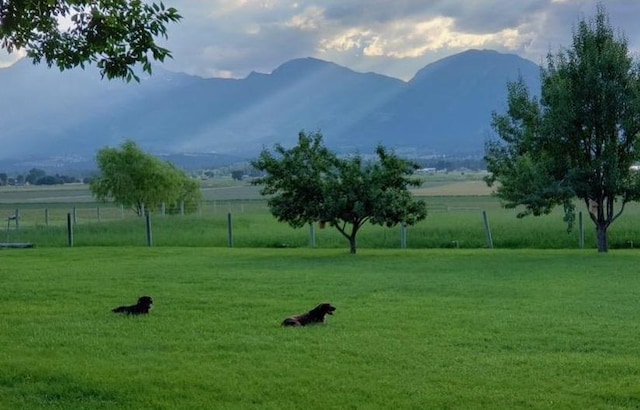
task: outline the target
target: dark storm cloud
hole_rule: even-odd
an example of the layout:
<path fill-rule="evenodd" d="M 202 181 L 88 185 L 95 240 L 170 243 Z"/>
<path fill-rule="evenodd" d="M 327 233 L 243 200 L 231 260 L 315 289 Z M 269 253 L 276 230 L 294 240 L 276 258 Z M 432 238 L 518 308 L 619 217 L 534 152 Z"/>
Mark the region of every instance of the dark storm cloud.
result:
<path fill-rule="evenodd" d="M 510 28 L 516 28 L 530 20 L 535 19 L 537 15 L 548 9 L 551 0 L 528 0 L 510 1 L 489 0 L 474 2 L 453 2 L 444 0 L 435 2 L 432 9 L 436 13 L 455 19 L 455 28 L 462 32 L 481 34 L 496 32 Z"/>

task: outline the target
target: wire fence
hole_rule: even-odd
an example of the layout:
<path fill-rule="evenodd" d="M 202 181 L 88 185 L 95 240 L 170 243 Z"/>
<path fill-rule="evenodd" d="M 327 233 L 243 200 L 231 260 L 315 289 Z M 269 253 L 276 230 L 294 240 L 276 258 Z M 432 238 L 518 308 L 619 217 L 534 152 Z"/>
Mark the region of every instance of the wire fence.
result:
<path fill-rule="evenodd" d="M 150 213 L 149 227 L 134 211 L 114 204 L 90 202 L 64 203 L 0 203 L 0 216 L 5 231 L 0 243 L 34 243 L 38 246 L 69 246 L 69 223 L 74 231 L 74 246 L 204 246 L 267 247 L 346 247 L 346 239 L 333 227 L 322 228 L 316 223 L 302 229 L 295 229 L 273 217 L 264 199 L 243 199 L 239 200 L 208 200 L 200 202 L 195 212 L 190 214 L 170 214 L 157 210 Z M 560 249 L 565 248 L 595 248 L 596 236 L 588 217 L 582 218 L 573 231 L 567 232 L 561 211 L 542 217 L 516 218 L 517 210 L 505 210 L 494 197 L 432 197 L 427 199 L 428 218 L 414 226 L 397 225 L 391 228 L 367 225 L 358 232 L 358 247 L 372 248 L 526 248 Z M 640 243 L 640 206 L 634 204 L 627 207 L 625 213 L 609 230 L 609 244 L 611 248 L 630 249 Z"/>
<path fill-rule="evenodd" d="M 0 204 L 0 215 L 6 223 L 7 228 L 60 226 L 67 224 L 67 214 L 71 214 L 74 225 L 75 224 L 117 221 L 140 218 L 138 214 L 132 209 L 109 203 L 100 204 L 94 203 L 83 203 L 73 204 L 59 203 L 39 204 Z M 265 202 L 261 200 L 246 200 L 240 201 L 234 200 L 216 201 L 201 201 L 194 214 L 200 216 L 207 216 L 224 215 L 230 212 L 238 213 L 253 212 L 261 212 L 268 213 L 268 208 Z M 171 215 L 162 208 L 151 212 L 154 215 L 162 217 Z M 175 214 L 185 217 L 185 212 L 178 210 Z"/>

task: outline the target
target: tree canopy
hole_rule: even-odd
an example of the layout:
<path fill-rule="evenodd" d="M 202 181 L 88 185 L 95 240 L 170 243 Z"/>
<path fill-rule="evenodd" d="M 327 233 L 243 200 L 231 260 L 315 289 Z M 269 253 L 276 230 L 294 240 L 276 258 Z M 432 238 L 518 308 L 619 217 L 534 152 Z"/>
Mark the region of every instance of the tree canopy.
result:
<path fill-rule="evenodd" d="M 150 3 L 139 0 L 58 0 L 53 1 L 33 0 L 0 0 L 0 45 L 8 51 L 25 50 L 27 55 L 35 64 L 44 61 L 50 67 L 54 65 L 63 70 L 95 62 L 103 77 L 139 80 L 133 68 L 139 64 L 145 72 L 152 73 L 151 62 L 155 60 L 161 62 L 172 55 L 169 50 L 156 44 L 156 37 L 167 37 L 166 23 L 178 22 L 181 18 L 176 9 L 160 3 Z"/>
<path fill-rule="evenodd" d="M 269 195 L 268 204 L 272 213 L 279 221 L 288 223 L 296 229 L 310 223 L 319 222 L 326 223 L 335 228 L 349 241 L 351 253 L 356 253 L 356 239 L 358 231 L 367 222 L 390 227 L 400 223 L 412 225 L 426 217 L 426 203 L 414 199 L 407 187 L 420 185 L 419 181 L 410 177 L 418 166 L 391 153 L 381 146 L 376 149 L 377 161 L 366 161 L 359 155 L 342 158 L 325 147 L 320 132 L 308 134 L 303 131 L 299 133 L 298 145 L 288 150 L 277 143 L 273 153 L 265 149 L 252 164 L 258 170 L 266 172 L 266 176 L 253 180 L 254 184 L 263 185 L 262 194 Z"/>
<path fill-rule="evenodd" d="M 124 142 L 120 149 L 107 147 L 100 150 L 96 156 L 100 174 L 90 183 L 90 190 L 97 199 L 103 201 L 111 200 L 126 207 L 130 207 L 141 217 L 145 211 L 159 210 L 163 205 L 171 212 L 175 212 L 181 205 L 186 212 L 194 212 L 201 197 L 198 181 L 191 178 L 172 164 L 161 160 L 142 151 L 134 142 L 129 140 Z"/>
<path fill-rule="evenodd" d="M 607 228 L 622 214 L 626 203 L 640 199 L 640 176 L 630 168 L 640 157 L 640 66 L 629 54 L 626 39 L 615 34 L 604 8 L 600 5 L 593 20 L 581 20 L 574 30 L 572 48 L 548 55 L 546 68 L 541 69 L 542 87 L 539 100 L 531 94 L 522 79 L 508 84 L 508 111 L 504 114 L 493 114 L 492 125 L 499 138 L 486 144 L 486 158 L 490 175 L 486 180 L 489 185 L 497 184 L 497 194 L 510 209 L 523 204 L 524 210 L 517 216 L 549 214 L 555 206 L 562 205 L 565 211 L 565 219 L 570 230 L 575 218 L 575 198 L 583 201 L 596 228 L 599 252 L 608 251 Z"/>

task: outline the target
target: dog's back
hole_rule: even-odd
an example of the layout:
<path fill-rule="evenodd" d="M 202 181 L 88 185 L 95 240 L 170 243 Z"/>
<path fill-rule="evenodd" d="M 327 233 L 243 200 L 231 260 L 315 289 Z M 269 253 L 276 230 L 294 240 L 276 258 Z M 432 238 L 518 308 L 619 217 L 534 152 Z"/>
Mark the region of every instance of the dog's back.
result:
<path fill-rule="evenodd" d="M 112 312 L 117 313 L 127 313 L 131 306 L 120 306 L 113 309 L 112 308 Z"/>
<path fill-rule="evenodd" d="M 120 306 L 113 309 L 112 308 L 112 312 L 117 313 L 130 314 L 135 315 L 144 314 L 148 314 L 153 306 L 153 299 L 149 296 L 143 296 L 138 299 L 138 302 L 134 305 L 124 306 Z"/>
<path fill-rule="evenodd" d="M 282 326 L 302 326 L 302 325 L 298 319 L 294 317 L 289 317 L 291 318 L 287 318 L 282 322 Z"/>
<path fill-rule="evenodd" d="M 336 308 L 328 303 L 322 303 L 310 311 L 300 315 L 294 316 L 289 317 L 284 319 L 281 326 L 305 326 L 309 324 L 318 323 L 325 323 L 325 315 L 332 315 Z"/>

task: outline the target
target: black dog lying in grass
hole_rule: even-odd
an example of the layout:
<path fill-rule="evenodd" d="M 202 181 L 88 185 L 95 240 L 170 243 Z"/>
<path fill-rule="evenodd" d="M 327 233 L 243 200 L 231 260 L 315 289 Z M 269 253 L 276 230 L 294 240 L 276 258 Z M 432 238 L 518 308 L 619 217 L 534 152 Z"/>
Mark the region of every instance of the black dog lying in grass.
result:
<path fill-rule="evenodd" d="M 138 299 L 138 301 L 135 305 L 125 306 L 119 306 L 111 310 L 115 313 L 120 313 L 133 315 L 146 314 L 152 309 L 153 305 L 153 299 L 149 296 L 143 296 Z"/>
<path fill-rule="evenodd" d="M 325 323 L 325 315 L 332 315 L 336 308 L 329 303 L 323 303 L 306 313 L 299 315 L 286 318 L 282 323 L 282 326 L 304 326 L 309 324 L 320 323 Z"/>

